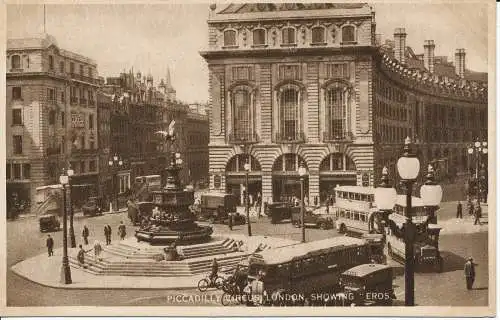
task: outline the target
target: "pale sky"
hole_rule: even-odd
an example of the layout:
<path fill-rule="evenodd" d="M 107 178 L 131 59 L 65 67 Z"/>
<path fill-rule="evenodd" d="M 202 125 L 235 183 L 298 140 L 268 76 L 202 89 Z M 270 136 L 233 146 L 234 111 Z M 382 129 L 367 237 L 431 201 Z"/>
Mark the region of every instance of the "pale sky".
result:
<path fill-rule="evenodd" d="M 207 19 L 209 10 L 208 3 L 200 4 L 96 4 L 62 5 L 58 4 L 46 5 L 46 32 L 54 36 L 60 47 L 92 58 L 98 63 L 99 75 L 104 77 L 117 76 L 120 72 L 134 68 L 134 72 L 151 73 L 154 77 L 156 86 L 160 78 L 164 78 L 168 66 L 171 71 L 172 84 L 177 91 L 177 98 L 185 102 L 208 101 L 208 69 L 204 60 L 198 52 L 206 48 L 208 43 Z M 407 43 L 417 53 L 422 53 L 424 40 L 433 39 L 436 45 L 435 55 L 446 55 L 453 62 L 455 49 L 466 48 L 466 65 L 468 69 L 479 71 L 487 71 L 487 29 L 487 5 L 478 3 L 458 4 L 411 4 L 407 3 L 393 4 L 374 3 L 378 33 L 383 34 L 383 39 L 392 38 L 394 29 L 398 27 L 406 27 Z M 7 9 L 7 38 L 16 38 L 43 32 L 43 5 L 22 5 L 8 4 Z"/>

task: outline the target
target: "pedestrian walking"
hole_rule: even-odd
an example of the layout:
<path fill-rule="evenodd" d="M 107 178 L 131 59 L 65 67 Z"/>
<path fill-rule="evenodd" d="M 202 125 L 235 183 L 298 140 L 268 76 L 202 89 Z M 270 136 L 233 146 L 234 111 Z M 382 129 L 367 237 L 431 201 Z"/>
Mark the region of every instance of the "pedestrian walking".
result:
<path fill-rule="evenodd" d="M 94 249 L 95 261 L 102 260 L 100 257 L 101 253 L 102 253 L 103 249 L 99 241 L 97 240 L 95 240 L 94 245 Z"/>
<path fill-rule="evenodd" d="M 469 198 L 467 203 L 467 207 L 469 215 L 472 216 L 473 216 L 474 212 L 473 204 L 472 203 L 470 198 Z"/>
<path fill-rule="evenodd" d="M 87 245 L 89 244 L 88 240 L 89 234 L 89 230 L 86 225 L 84 225 L 82 233 L 82 236 L 84 240 L 84 244 Z"/>
<path fill-rule="evenodd" d="M 476 203 L 474 210 L 474 225 L 478 224 L 481 225 L 480 219 L 482 215 L 482 212 L 481 207 L 479 203 Z"/>
<path fill-rule="evenodd" d="M 118 229 L 118 234 L 121 240 L 124 240 L 126 235 L 126 227 L 123 223 L 123 221 L 121 221 L 119 226 Z"/>
<path fill-rule="evenodd" d="M 112 233 L 111 226 L 108 224 L 104 226 L 104 233 L 106 241 L 106 245 L 112 244 L 111 243 L 111 237 Z"/>
<path fill-rule="evenodd" d="M 477 266 L 478 265 L 473 263 L 473 258 L 469 257 L 464 267 L 464 271 L 466 279 L 466 284 L 467 290 L 472 290 L 473 284 L 475 280 L 475 274 L 476 276 L 475 270 L 475 266 Z"/>
<path fill-rule="evenodd" d="M 233 214 L 231 213 L 229 213 L 228 218 L 228 226 L 229 230 L 231 230 L 232 232 L 233 228 Z"/>
<path fill-rule="evenodd" d="M 49 234 L 46 241 L 46 245 L 48 250 L 48 257 L 53 256 L 53 249 L 54 243 L 53 239 L 50 234 Z"/>
<path fill-rule="evenodd" d="M 457 207 L 456 218 L 462 219 L 463 218 L 462 211 L 462 205 L 460 201 L 458 201 Z"/>

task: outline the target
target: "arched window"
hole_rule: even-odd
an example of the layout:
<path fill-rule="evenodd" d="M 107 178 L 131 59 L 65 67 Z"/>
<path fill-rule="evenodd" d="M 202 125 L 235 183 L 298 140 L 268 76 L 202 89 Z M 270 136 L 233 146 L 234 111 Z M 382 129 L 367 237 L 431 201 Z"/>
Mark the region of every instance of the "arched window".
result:
<path fill-rule="evenodd" d="M 236 31 L 232 30 L 228 30 L 224 31 L 224 46 L 236 46 Z"/>
<path fill-rule="evenodd" d="M 49 69 L 52 70 L 54 69 L 54 57 L 51 55 L 49 55 Z"/>
<path fill-rule="evenodd" d="M 264 29 L 256 29 L 254 30 L 253 31 L 253 45 L 265 45 L 266 43 L 266 30 Z"/>
<path fill-rule="evenodd" d="M 320 44 L 325 43 L 325 29 L 322 27 L 318 27 L 320 26 L 312 28 L 312 43 L 315 44 Z"/>
<path fill-rule="evenodd" d="M 348 155 L 341 153 L 332 153 L 323 159 L 323 160 L 320 164 L 319 171 L 355 171 L 356 167 L 354 162 Z"/>
<path fill-rule="evenodd" d="M 347 114 L 348 108 L 348 87 L 344 84 L 337 82 L 327 88 L 325 100 L 326 102 L 326 138 L 329 140 L 339 140 L 347 138 L 348 132 L 348 118 Z"/>
<path fill-rule="evenodd" d="M 349 25 L 347 26 L 342 27 L 342 42 L 346 43 L 347 42 L 354 42 L 356 41 L 355 32 L 355 27 Z"/>
<path fill-rule="evenodd" d="M 11 68 L 14 69 L 20 69 L 21 67 L 21 59 L 19 55 L 13 55 L 11 58 Z"/>
<path fill-rule="evenodd" d="M 291 27 L 287 27 L 282 29 L 282 44 L 296 44 L 295 29 Z"/>
<path fill-rule="evenodd" d="M 280 90 L 279 97 L 279 102 L 280 128 L 281 138 L 285 140 L 296 140 L 299 138 L 300 126 L 299 110 L 300 100 L 300 91 L 298 87 L 292 86 L 287 86 Z"/>
<path fill-rule="evenodd" d="M 248 140 L 253 132 L 252 123 L 252 98 L 251 94 L 248 89 L 242 88 L 236 88 L 232 93 L 232 103 L 233 125 L 234 134 L 236 139 L 241 140 Z"/>

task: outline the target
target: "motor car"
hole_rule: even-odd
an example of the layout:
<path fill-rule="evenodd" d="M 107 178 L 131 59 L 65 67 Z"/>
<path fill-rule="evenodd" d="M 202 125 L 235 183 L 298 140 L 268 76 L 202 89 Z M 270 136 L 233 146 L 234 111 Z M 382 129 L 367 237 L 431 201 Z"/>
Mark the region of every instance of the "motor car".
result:
<path fill-rule="evenodd" d="M 346 297 L 356 306 L 392 305 L 392 301 L 396 298 L 393 287 L 393 270 L 391 266 L 380 264 L 373 264 L 362 264 L 354 267 L 342 273 L 340 277 L 339 284 Z"/>
<path fill-rule="evenodd" d="M 233 226 L 246 224 L 246 219 L 244 215 L 242 215 L 238 212 L 232 214 L 233 216 Z M 227 225 L 229 222 L 229 215 L 227 219 L 226 217 L 222 222 L 222 223 Z"/>
<path fill-rule="evenodd" d="M 131 221 L 134 225 L 139 225 L 144 217 L 148 218 L 152 216 L 152 212 L 155 206 L 156 206 L 153 202 L 143 201 L 144 202 L 139 202 L 131 204 L 129 204 L 128 209 L 128 216 Z"/>
<path fill-rule="evenodd" d="M 199 208 L 198 219 L 202 221 L 208 221 L 211 223 L 224 223 L 224 221 L 228 219 L 228 213 L 236 213 L 237 200 L 236 196 L 232 194 L 211 192 L 211 193 L 202 194 L 201 196 Z"/>
<path fill-rule="evenodd" d="M 44 232 L 57 231 L 61 230 L 60 222 L 58 218 L 53 214 L 47 214 L 39 217 L 39 222 L 40 232 Z"/>
<path fill-rule="evenodd" d="M 292 217 L 292 211 L 300 212 L 300 207 L 293 207 L 290 203 L 286 202 L 274 202 L 266 205 L 264 212 L 271 219 L 271 223 L 274 224 L 278 223 L 284 220 L 291 219 Z"/>
<path fill-rule="evenodd" d="M 82 207 L 82 211 L 84 216 L 93 216 L 102 215 L 102 211 L 101 200 L 99 197 L 89 197 Z"/>
<path fill-rule="evenodd" d="M 328 216 L 316 213 L 311 210 L 307 210 L 305 207 L 304 220 L 304 225 L 307 227 L 316 227 L 324 230 L 328 229 L 332 229 L 334 227 L 334 223 L 332 218 Z M 296 227 L 301 227 L 301 214 L 299 209 L 299 212 L 294 211 L 292 214 L 292 224 Z"/>

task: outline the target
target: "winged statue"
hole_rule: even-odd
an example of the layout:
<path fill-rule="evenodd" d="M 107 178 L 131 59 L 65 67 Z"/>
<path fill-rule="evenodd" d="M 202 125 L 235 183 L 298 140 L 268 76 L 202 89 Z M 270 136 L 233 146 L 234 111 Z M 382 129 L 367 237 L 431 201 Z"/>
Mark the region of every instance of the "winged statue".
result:
<path fill-rule="evenodd" d="M 169 131 L 157 131 L 156 134 L 160 134 L 167 140 L 173 140 L 173 139 L 175 136 L 175 120 L 172 120 L 169 125 L 168 130 Z"/>

